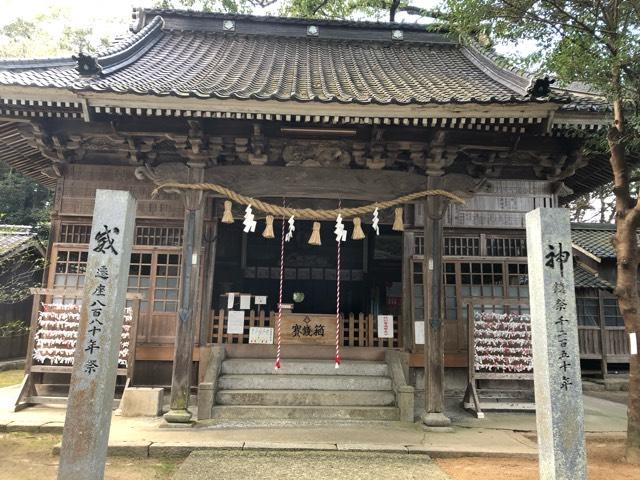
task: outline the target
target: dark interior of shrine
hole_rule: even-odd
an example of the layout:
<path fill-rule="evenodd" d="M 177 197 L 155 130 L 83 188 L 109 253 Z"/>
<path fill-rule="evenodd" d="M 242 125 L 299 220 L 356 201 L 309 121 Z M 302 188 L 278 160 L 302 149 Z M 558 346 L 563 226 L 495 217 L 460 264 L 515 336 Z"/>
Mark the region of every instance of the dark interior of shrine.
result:
<path fill-rule="evenodd" d="M 376 235 L 370 226 L 365 226 L 366 238 L 360 241 L 349 240 L 341 244 L 341 267 L 340 310 L 345 313 L 400 314 L 402 293 L 401 286 L 402 237 L 400 232 L 394 232 L 389 225 L 380 225 L 380 236 Z M 267 296 L 266 310 L 277 311 L 280 275 L 281 220 L 274 220 L 275 239 L 264 239 L 260 232 L 244 234 L 242 222 L 220 225 L 218 231 L 213 302 L 214 310 L 226 308 L 226 293 L 231 292 Z M 310 245 L 308 241 L 312 231 L 312 221 L 295 221 L 295 234 L 290 242 L 285 242 L 283 296 L 283 303 L 293 303 L 293 312 L 308 313 L 334 313 L 336 308 L 336 289 L 337 243 L 335 239 L 333 222 L 321 222 L 321 245 Z M 351 233 L 350 221 L 345 221 L 346 229 Z"/>

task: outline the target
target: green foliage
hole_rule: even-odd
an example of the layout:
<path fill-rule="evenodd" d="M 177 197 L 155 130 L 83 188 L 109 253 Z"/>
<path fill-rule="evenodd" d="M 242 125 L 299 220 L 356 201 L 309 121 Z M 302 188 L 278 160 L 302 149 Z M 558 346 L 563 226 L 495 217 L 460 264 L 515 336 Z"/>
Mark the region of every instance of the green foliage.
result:
<path fill-rule="evenodd" d="M 423 13 L 419 7 L 412 6 L 410 1 L 401 0 L 289 0 L 284 3 L 282 10 L 283 14 L 291 16 L 311 18 L 329 18 L 336 19 L 365 18 L 369 20 L 394 21 L 398 12 L 405 12 L 417 15 Z"/>
<path fill-rule="evenodd" d="M 264 8 L 273 5 L 280 0 L 156 0 L 155 7 L 160 8 L 185 9 L 208 12 L 248 14 L 255 13 L 255 8 Z"/>
<path fill-rule="evenodd" d="M 158 0 L 154 3 L 157 8 L 176 9 L 190 9 L 198 11 L 209 12 L 236 13 L 250 13 L 247 0 L 163 0 Z"/>
<path fill-rule="evenodd" d="M 0 256 L 0 304 L 10 304 L 19 302 L 29 297 L 31 288 L 40 286 L 41 282 L 42 274 L 47 263 L 35 247 L 40 241 L 36 235 L 31 241 L 31 247 L 14 254 L 8 253 L 4 255 Z"/>
<path fill-rule="evenodd" d="M 636 0 L 626 0 L 594 2 L 590 0 L 541 0 L 533 2 L 529 0 L 446 0 L 444 12 L 452 26 L 464 35 L 476 38 L 482 34 L 492 42 L 517 42 L 528 40 L 536 42 L 537 50 L 533 57 L 540 68 L 550 71 L 566 84 L 576 81 L 588 84 L 609 96 L 633 100 L 637 99 L 640 71 L 640 6 Z M 622 89 L 617 89 L 615 77 L 619 77 Z"/>
<path fill-rule="evenodd" d="M 20 336 L 25 334 L 29 331 L 29 327 L 24 321 L 20 320 L 17 320 L 0 325 L 0 337 L 9 337 Z"/>
<path fill-rule="evenodd" d="M 35 226 L 45 224 L 49 221 L 49 211 L 51 200 L 51 192 L 44 187 L 25 177 L 4 164 L 0 163 L 0 223 L 6 224 Z"/>
<path fill-rule="evenodd" d="M 37 12 L 30 18 L 19 17 L 8 23 L 0 26 L 0 57 L 13 58 L 37 58 L 76 54 L 81 51 L 91 53 L 105 44 L 108 40 L 95 36 L 93 27 L 84 26 L 79 28 L 70 26 L 69 13 L 63 9 L 45 6 L 43 10 Z"/>

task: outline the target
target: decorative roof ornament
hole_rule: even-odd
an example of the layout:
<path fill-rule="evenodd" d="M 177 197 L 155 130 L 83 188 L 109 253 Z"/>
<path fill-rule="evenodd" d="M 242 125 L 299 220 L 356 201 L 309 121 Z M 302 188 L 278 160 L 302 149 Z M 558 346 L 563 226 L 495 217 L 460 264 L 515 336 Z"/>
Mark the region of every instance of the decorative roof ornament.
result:
<path fill-rule="evenodd" d="M 394 29 L 393 31 L 392 29 L 392 40 L 396 40 L 398 41 L 403 40 L 403 31 L 398 29 Z"/>
<path fill-rule="evenodd" d="M 548 75 L 543 78 L 532 79 L 532 80 L 527 89 L 527 94 L 531 96 L 532 99 L 538 99 L 545 98 L 549 96 L 551 92 L 551 85 L 555 83 L 555 79 L 550 79 Z"/>
<path fill-rule="evenodd" d="M 77 62 L 76 70 L 82 75 L 85 76 L 95 75 L 101 73 L 101 68 L 98 62 L 98 58 L 90 55 L 86 55 L 81 52 L 76 56 L 71 57 Z"/>
<path fill-rule="evenodd" d="M 310 36 L 319 36 L 319 30 L 318 26 L 314 25 L 309 25 L 307 28 L 307 35 Z"/>
<path fill-rule="evenodd" d="M 236 27 L 235 22 L 234 20 L 224 20 L 223 23 L 223 31 L 228 32 L 234 32 Z"/>

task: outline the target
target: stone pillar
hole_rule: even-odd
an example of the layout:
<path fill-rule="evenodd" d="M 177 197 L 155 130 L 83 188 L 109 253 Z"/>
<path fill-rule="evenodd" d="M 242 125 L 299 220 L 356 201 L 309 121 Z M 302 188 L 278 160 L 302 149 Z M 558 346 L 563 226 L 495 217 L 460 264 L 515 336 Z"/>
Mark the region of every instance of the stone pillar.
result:
<path fill-rule="evenodd" d="M 425 410 L 421 418 L 423 423 L 429 427 L 448 427 L 451 423 L 449 418 L 444 414 L 444 330 L 442 310 L 442 250 L 443 234 L 442 219 L 449 203 L 441 197 L 426 197 L 424 208 L 424 255 L 423 274 L 424 278 L 425 330 L 424 358 L 425 378 Z M 429 189 L 436 189 L 441 188 L 443 178 L 430 176 L 427 183 Z"/>
<path fill-rule="evenodd" d="M 586 480 L 586 460 L 584 430 L 584 418 L 575 296 L 571 236 L 568 209 L 537 209 L 527 214 L 526 220 L 529 283 L 536 406 L 536 415 L 539 455 L 540 480 Z"/>
<path fill-rule="evenodd" d="M 104 474 L 117 371 L 130 261 L 135 225 L 136 201 L 130 193 L 125 191 L 97 190 L 92 226 L 78 333 L 60 456 L 58 480 L 85 480 L 102 479 Z"/>

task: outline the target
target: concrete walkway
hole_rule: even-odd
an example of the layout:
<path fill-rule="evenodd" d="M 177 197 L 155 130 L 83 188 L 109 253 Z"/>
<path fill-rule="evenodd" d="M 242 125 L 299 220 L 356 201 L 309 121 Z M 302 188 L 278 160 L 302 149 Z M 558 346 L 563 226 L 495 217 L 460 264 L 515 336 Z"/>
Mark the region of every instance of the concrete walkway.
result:
<path fill-rule="evenodd" d="M 193 452 L 185 461 L 174 476 L 174 480 L 208 479 L 243 480 L 255 478 L 258 471 L 261 480 L 305 479 L 314 480 L 339 480 L 346 479 L 353 480 L 377 478 L 388 480 L 414 479 L 429 480 L 450 480 L 447 475 L 427 457 L 367 452 L 354 453 L 308 452 L 293 451 L 285 452 L 261 451 L 243 452 L 233 451 Z"/>
<path fill-rule="evenodd" d="M 110 435 L 110 455 L 142 456 L 186 456 L 195 450 L 230 449 L 238 451 L 265 450 L 318 451 L 366 451 L 402 454 L 417 453 L 435 457 L 472 456 L 505 456 L 536 457 L 535 433 L 535 415 L 531 413 L 488 413 L 484 419 L 477 419 L 457 407 L 458 399 L 448 401 L 448 412 L 454 423 L 451 433 L 436 433 L 425 431 L 419 423 L 411 424 L 397 422 L 275 421 L 232 421 L 203 423 L 191 428 L 163 428 L 164 421 L 160 418 L 128 418 L 114 415 Z M 61 433 L 66 411 L 63 406 L 37 406 L 15 413 L 10 410 L 18 391 L 17 387 L 0 388 L 0 431 L 20 431 Z M 626 430 L 626 406 L 598 398 L 585 396 L 586 432 L 622 436 Z"/>

